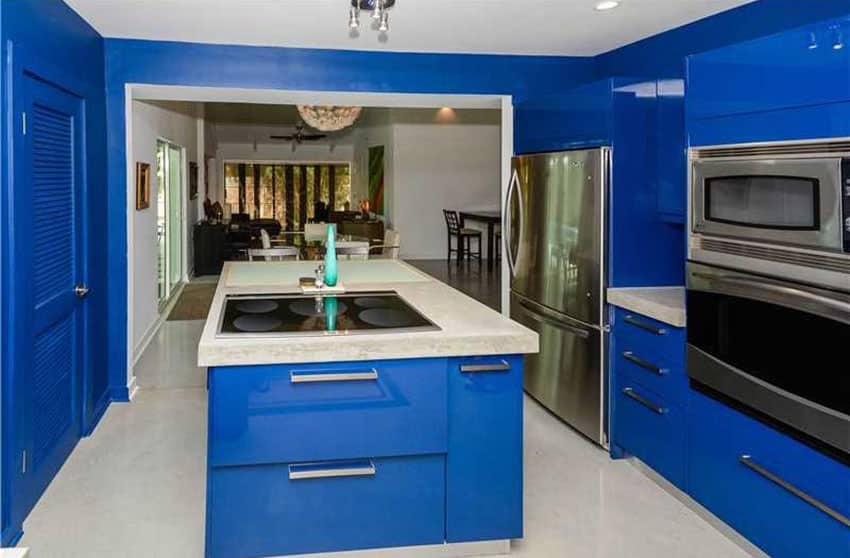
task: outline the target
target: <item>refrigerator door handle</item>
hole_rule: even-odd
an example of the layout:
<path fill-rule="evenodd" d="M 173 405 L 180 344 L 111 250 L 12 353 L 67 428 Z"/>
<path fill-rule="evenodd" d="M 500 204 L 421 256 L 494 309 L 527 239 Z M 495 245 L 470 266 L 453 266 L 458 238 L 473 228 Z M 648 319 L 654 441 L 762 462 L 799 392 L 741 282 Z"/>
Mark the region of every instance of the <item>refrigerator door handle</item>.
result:
<path fill-rule="evenodd" d="M 510 217 L 512 196 L 516 190 L 518 193 L 519 181 L 517 172 L 514 168 L 508 187 L 506 196 L 503 220 L 503 229 L 506 233 L 504 236 L 505 248 L 505 252 L 507 256 L 507 261 L 511 276 L 516 276 L 516 262 L 517 258 L 514 258 L 511 248 L 513 232 L 511 225 L 511 219 Z M 520 207 L 519 215 L 520 223 L 520 231 L 522 226 L 522 208 Z"/>

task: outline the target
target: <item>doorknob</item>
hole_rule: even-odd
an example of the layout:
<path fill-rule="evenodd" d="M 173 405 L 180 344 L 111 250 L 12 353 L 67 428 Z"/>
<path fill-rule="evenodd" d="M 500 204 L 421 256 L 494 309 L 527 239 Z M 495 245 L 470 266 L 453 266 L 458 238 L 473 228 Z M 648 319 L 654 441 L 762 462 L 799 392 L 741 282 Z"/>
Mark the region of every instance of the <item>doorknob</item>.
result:
<path fill-rule="evenodd" d="M 83 285 L 77 285 L 74 290 L 75 294 L 78 298 L 82 298 L 86 297 L 89 292 L 89 288 L 87 286 Z"/>

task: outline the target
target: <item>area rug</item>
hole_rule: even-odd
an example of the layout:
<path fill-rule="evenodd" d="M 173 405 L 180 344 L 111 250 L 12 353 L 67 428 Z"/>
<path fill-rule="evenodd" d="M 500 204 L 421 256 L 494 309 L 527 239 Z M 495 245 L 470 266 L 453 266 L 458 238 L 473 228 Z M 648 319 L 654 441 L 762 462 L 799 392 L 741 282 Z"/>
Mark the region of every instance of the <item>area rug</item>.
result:
<path fill-rule="evenodd" d="M 194 320 L 203 320 L 207 318 L 211 304 L 217 285 L 217 283 L 211 282 L 201 282 L 197 283 L 189 283 L 185 285 L 178 300 L 174 306 L 167 319 L 169 321 Z"/>

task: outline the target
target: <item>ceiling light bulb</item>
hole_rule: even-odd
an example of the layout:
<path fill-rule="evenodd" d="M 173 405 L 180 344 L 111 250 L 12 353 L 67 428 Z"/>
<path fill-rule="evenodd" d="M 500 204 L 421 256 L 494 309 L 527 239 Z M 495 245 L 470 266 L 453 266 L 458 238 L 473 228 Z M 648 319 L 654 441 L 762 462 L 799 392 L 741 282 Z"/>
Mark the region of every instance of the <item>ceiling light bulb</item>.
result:
<path fill-rule="evenodd" d="M 606 1 L 601 1 L 596 4 L 595 10 L 600 11 L 605 11 L 613 9 L 619 6 L 620 2 L 616 0 L 604 0 Z"/>
<path fill-rule="evenodd" d="M 809 50 L 813 50 L 818 48 L 817 38 L 816 37 L 815 33 L 810 33 L 810 41 L 808 47 Z"/>
<path fill-rule="evenodd" d="M 843 40 L 842 33 L 839 31 L 836 36 L 836 39 L 834 43 L 832 48 L 835 50 L 839 50 L 843 49 L 844 45 Z"/>
<path fill-rule="evenodd" d="M 355 29 L 359 27 L 359 9 L 352 6 L 350 10 L 349 25 L 350 29 Z"/>
<path fill-rule="evenodd" d="M 372 17 L 374 20 L 378 20 L 382 17 L 383 9 L 383 4 L 382 0 L 374 0 L 374 7 L 372 13 Z"/>
<path fill-rule="evenodd" d="M 384 10 L 381 17 L 380 22 L 378 29 L 381 32 L 386 32 L 389 30 L 388 19 L 388 11 Z"/>

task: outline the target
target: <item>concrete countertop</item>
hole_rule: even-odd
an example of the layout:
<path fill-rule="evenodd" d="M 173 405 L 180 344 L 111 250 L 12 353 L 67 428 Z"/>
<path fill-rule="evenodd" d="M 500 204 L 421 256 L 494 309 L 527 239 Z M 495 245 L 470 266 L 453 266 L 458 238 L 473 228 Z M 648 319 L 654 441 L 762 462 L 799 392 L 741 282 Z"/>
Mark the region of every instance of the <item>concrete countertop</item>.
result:
<path fill-rule="evenodd" d="M 219 338 L 216 333 L 225 298 L 228 294 L 301 293 L 296 281 L 301 276 L 310 275 L 318 262 L 231 262 L 225 264 L 200 341 L 198 351 L 198 366 L 215 366 L 348 361 L 381 359 L 538 353 L 538 337 L 536 333 L 443 283 L 398 260 L 377 260 L 373 261 L 339 261 L 339 276 L 347 291 L 394 290 L 418 311 L 440 327 L 440 331 L 377 334 L 328 335 L 270 338 L 257 337 Z"/>
<path fill-rule="evenodd" d="M 685 327 L 686 323 L 685 294 L 685 288 L 680 286 L 666 287 L 607 288 L 607 300 L 609 304 L 639 313 L 676 327 Z"/>

